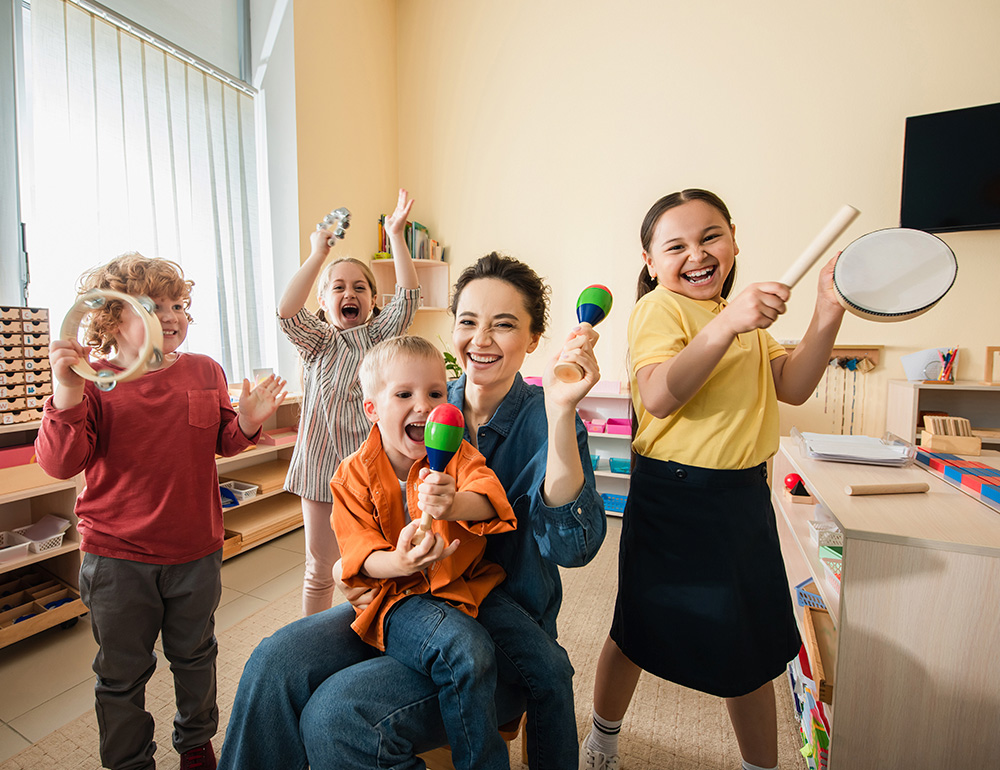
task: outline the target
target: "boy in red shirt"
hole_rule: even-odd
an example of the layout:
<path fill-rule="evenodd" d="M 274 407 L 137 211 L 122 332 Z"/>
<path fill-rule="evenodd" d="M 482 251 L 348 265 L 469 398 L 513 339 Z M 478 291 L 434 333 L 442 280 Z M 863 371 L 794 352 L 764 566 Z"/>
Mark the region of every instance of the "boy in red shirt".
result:
<path fill-rule="evenodd" d="M 145 343 L 144 321 L 121 300 L 111 300 L 90 315 L 85 331 L 86 348 L 76 341 L 52 340 L 49 354 L 57 390 L 46 402 L 36 444 L 38 464 L 51 476 L 68 479 L 83 471 L 86 485 L 75 504 L 84 555 L 80 576 L 81 597 L 88 608 L 99 649 L 94 662 L 96 703 L 102 763 L 107 768 L 154 768 L 153 717 L 144 709 L 144 687 L 157 665 L 154 644 L 159 634 L 174 677 L 177 708 L 173 734 L 173 746 L 181 755 L 181 768 L 215 768 L 211 739 L 217 730 L 215 613 L 221 593 L 223 522 L 215 455 L 233 456 L 256 443 L 262 424 L 284 400 L 284 380 L 271 376 L 253 389 L 244 379 L 238 415 L 231 406 L 225 374 L 215 361 L 202 355 L 178 351 L 188 332 L 191 283 L 176 263 L 131 252 L 81 276 L 80 294 L 96 288 L 151 298 L 163 333 L 163 362 L 158 366 L 105 392 L 70 369 L 92 350 L 102 356 L 114 355 L 98 363 L 98 369 L 126 370 L 136 362 Z"/>

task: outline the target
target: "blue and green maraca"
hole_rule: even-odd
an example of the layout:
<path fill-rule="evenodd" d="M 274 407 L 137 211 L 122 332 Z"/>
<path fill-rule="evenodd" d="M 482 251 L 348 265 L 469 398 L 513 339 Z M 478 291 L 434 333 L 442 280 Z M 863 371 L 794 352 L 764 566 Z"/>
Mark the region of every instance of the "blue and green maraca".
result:
<path fill-rule="evenodd" d="M 461 445 L 464 435 L 464 417 L 462 411 L 454 405 L 446 403 L 436 407 L 429 413 L 424 430 L 424 441 L 429 467 L 436 472 L 443 472 Z M 413 538 L 413 544 L 419 543 L 430 529 L 432 520 L 429 514 L 422 513 L 419 527 Z"/>
<path fill-rule="evenodd" d="M 610 290 L 605 286 L 598 284 L 587 286 L 579 295 L 576 306 L 577 318 L 580 323 L 587 323 L 594 327 L 607 316 L 611 309 L 613 300 Z M 580 366 L 572 362 L 558 361 L 554 368 L 554 373 L 557 378 L 565 382 L 577 382 L 583 378 L 584 372 Z"/>

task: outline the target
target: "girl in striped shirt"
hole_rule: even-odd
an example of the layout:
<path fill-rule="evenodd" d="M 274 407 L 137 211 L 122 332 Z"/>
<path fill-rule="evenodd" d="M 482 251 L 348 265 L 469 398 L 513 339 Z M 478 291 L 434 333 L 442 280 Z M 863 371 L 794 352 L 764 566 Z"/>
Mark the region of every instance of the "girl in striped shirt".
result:
<path fill-rule="evenodd" d="M 381 310 L 376 305 L 377 290 L 375 278 L 367 264 L 345 256 L 322 268 L 332 248 L 327 244 L 334 234 L 325 229 L 311 233 L 311 252 L 287 286 L 277 308 L 280 327 L 299 352 L 303 368 L 303 400 L 298 435 L 284 489 L 300 496 L 305 530 L 306 552 L 303 592 L 303 615 L 315 614 L 331 607 L 334 585 L 332 569 L 341 554 L 331 526 L 332 499 L 329 483 L 340 461 L 359 448 L 372 427 L 364 415 L 358 370 L 365 352 L 380 340 L 403 334 L 411 324 L 419 301 L 419 283 L 402 233 L 413 202 L 401 188 L 394 213 L 384 222 L 394 257 L 396 289 L 392 300 Z M 318 276 L 319 312 L 315 314 L 303 307 Z"/>

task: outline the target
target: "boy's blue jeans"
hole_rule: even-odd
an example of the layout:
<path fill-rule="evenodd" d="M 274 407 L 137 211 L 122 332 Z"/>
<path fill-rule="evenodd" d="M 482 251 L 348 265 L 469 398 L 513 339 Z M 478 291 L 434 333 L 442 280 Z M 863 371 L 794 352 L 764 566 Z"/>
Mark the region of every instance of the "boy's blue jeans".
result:
<path fill-rule="evenodd" d="M 496 660 L 493 643 L 487 631 L 474 619 L 442 600 L 429 595 L 412 595 L 393 605 L 384 622 L 386 654 L 415 671 L 430 676 L 438 691 L 438 700 L 455 766 L 459 770 L 510 770 L 509 752 L 498 731 L 494 698 L 496 683 Z"/>
<path fill-rule="evenodd" d="M 356 613 L 346 602 L 327 611 L 295 621 L 261 642 L 246 664 L 234 702 L 219 765 L 223 770 L 270 770 L 275 767 L 320 770 L 349 767 L 409 770 L 425 767 L 415 755 L 448 743 L 433 681 L 363 643 L 350 626 Z M 528 762 L 534 770 L 565 770 L 578 764 L 571 666 L 564 650 L 517 604 L 497 588 L 480 609 L 479 622 L 490 629 L 497 649 L 496 713 L 501 725 L 518 717 L 529 695 L 545 705 L 528 707 Z M 531 671 L 517 671 L 513 659 L 528 661 Z"/>

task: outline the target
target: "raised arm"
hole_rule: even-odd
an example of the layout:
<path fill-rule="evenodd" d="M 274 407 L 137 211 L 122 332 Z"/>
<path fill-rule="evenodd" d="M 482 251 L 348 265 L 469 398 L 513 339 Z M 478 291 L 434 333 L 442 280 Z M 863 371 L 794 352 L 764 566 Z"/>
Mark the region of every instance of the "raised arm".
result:
<path fill-rule="evenodd" d="M 832 279 L 837 256 L 821 270 L 816 306 L 809 326 L 801 341 L 789 355 L 776 358 L 771 363 L 777 397 L 781 401 L 795 405 L 803 404 L 814 391 L 827 368 L 835 341 L 844 316 L 845 310 L 835 298 Z"/>
<path fill-rule="evenodd" d="M 289 282 L 278 304 L 277 311 L 280 318 L 289 318 L 297 314 L 304 306 L 329 254 L 332 249 L 328 244 L 328 240 L 335 240 L 332 231 L 325 229 L 315 231 L 310 236 L 311 250 L 310 254 Z"/>
<path fill-rule="evenodd" d="M 415 289 L 420 286 L 415 267 L 413 266 L 411 254 L 405 242 L 404 232 L 406 221 L 413 204 L 413 199 L 408 198 L 407 190 L 400 188 L 396 208 L 392 215 L 385 220 L 385 227 L 389 240 L 394 263 L 396 283 L 400 287 L 408 289 Z"/>

